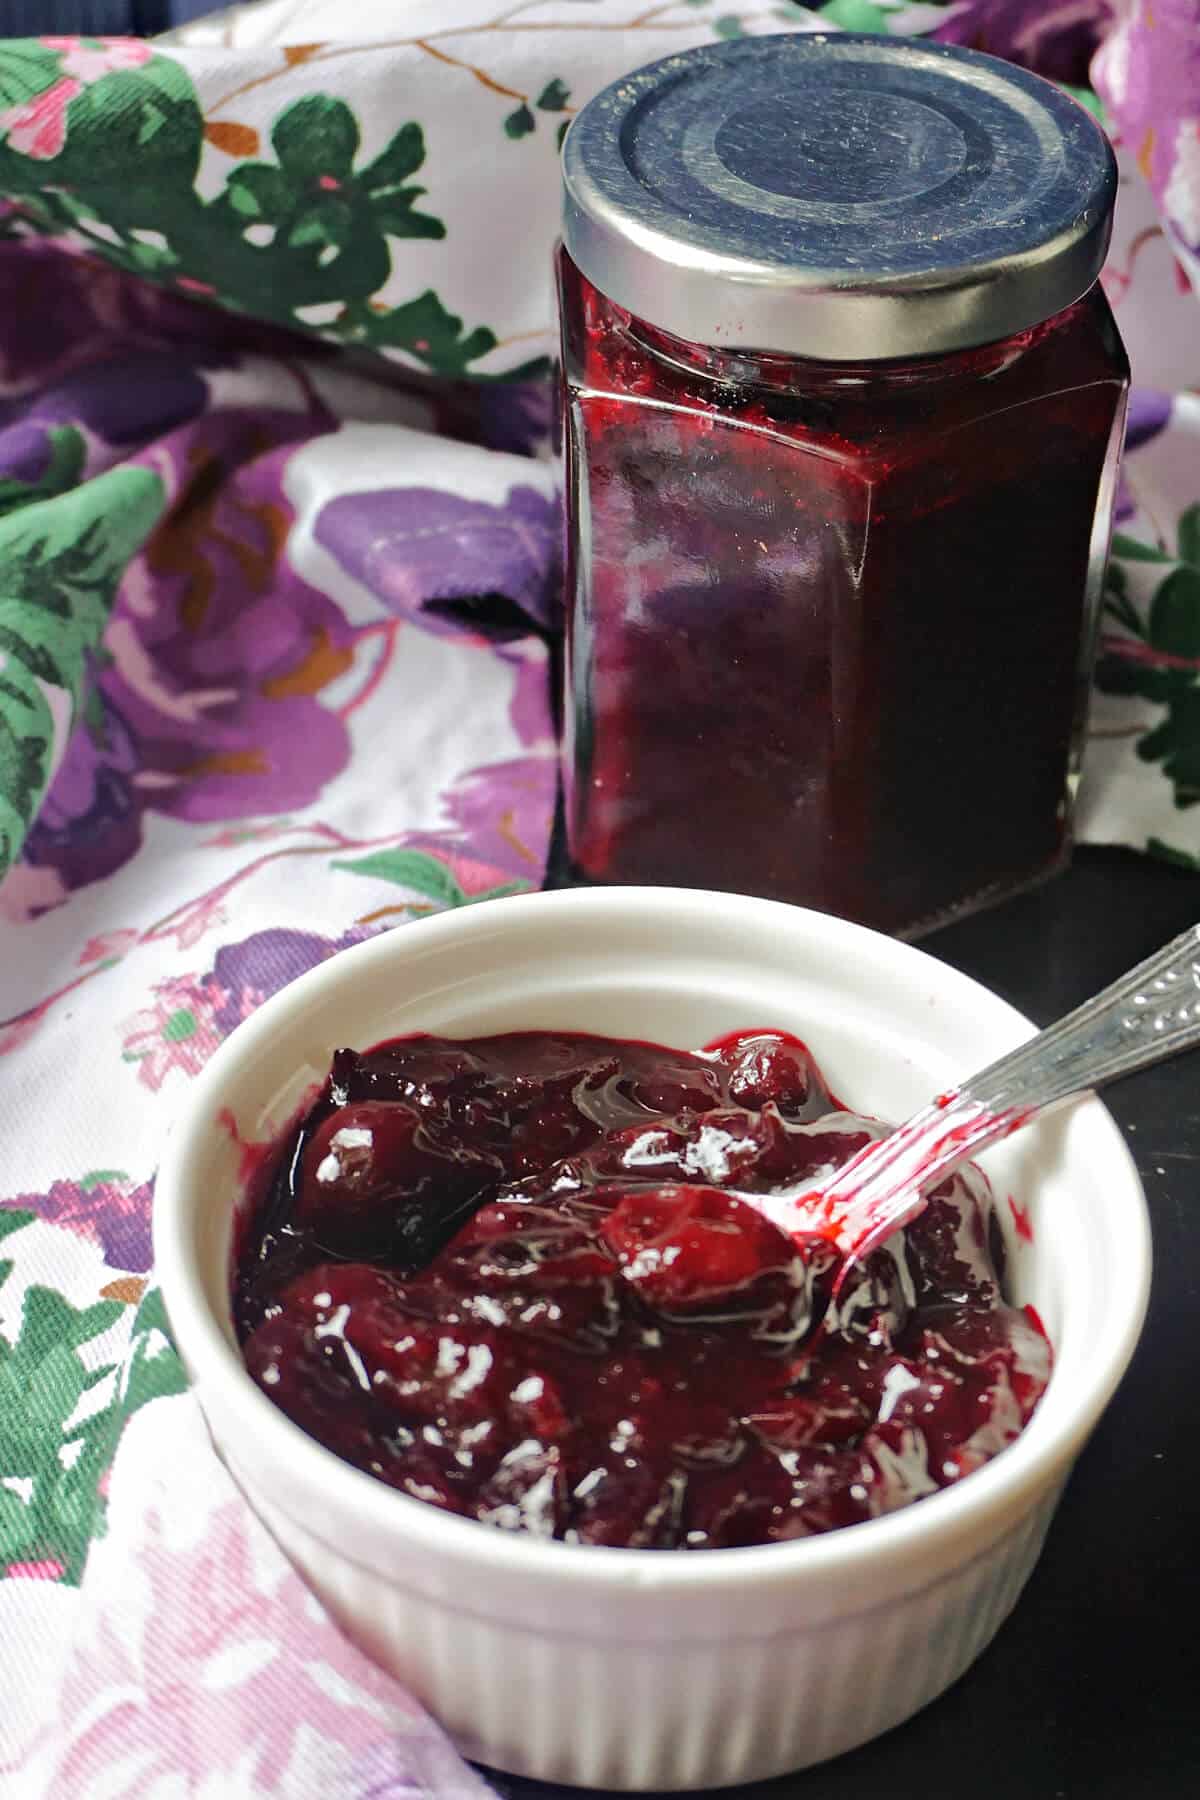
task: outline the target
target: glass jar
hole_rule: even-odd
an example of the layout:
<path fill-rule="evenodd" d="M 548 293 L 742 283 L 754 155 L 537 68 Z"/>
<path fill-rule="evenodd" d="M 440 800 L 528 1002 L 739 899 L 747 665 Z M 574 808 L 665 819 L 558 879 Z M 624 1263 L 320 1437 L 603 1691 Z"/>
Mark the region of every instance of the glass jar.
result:
<path fill-rule="evenodd" d="M 976 53 L 852 35 L 743 39 L 669 59 L 599 95 L 574 123 L 566 145 L 567 218 L 559 264 L 569 557 L 563 772 L 566 879 L 725 887 L 811 905 L 907 936 L 1040 879 L 1064 861 L 1128 379 L 1125 357 L 1096 278 L 1106 245 L 1115 176 L 1106 139 L 1084 112 L 1047 83 Z"/>

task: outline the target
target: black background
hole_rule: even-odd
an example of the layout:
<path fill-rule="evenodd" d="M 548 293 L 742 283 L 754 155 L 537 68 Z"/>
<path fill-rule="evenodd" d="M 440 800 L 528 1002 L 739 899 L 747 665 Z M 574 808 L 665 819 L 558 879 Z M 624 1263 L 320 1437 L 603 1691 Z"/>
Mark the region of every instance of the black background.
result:
<path fill-rule="evenodd" d="M 1173 1800 L 1200 1794 L 1200 1282 L 1200 1060 L 1197 1054 L 1119 1083 L 1105 1098 L 1129 1140 L 1146 1188 L 1153 1223 L 1155 1267 L 1149 1317 L 1134 1363 L 1069 1482 L 1040 1561 L 1014 1613 L 984 1656 L 949 1692 L 896 1731 L 827 1765 L 727 1793 L 757 1800 L 1071 1800 Z M 1122 851 L 1080 851 L 1072 869 L 1049 885 L 924 939 L 922 947 L 992 987 L 1039 1023 L 1049 1023 L 1200 917 L 1200 877 Z M 572 1791 L 492 1773 L 494 1784 L 514 1800 L 546 1800 Z"/>

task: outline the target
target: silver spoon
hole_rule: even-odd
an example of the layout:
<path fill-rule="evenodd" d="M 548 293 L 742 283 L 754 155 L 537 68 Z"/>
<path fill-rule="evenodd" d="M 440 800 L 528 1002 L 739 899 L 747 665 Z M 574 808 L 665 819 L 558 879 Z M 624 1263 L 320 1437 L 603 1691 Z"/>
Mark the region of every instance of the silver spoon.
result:
<path fill-rule="evenodd" d="M 1189 929 L 1066 1016 L 964 1082 L 942 1094 L 885 1137 L 866 1146 L 819 1188 L 738 1196 L 792 1235 L 820 1234 L 834 1243 L 845 1259 L 835 1287 L 835 1297 L 849 1270 L 921 1211 L 925 1193 L 965 1161 L 1054 1106 L 1200 1044 L 1200 925 Z"/>

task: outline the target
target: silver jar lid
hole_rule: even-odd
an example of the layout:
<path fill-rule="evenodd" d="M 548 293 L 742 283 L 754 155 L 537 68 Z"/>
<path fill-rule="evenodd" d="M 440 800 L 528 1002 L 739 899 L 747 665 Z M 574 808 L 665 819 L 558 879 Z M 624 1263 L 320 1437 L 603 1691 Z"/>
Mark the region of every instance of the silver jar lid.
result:
<path fill-rule="evenodd" d="M 1100 272 L 1108 242 L 1117 173 L 1107 137 L 1087 112 L 1051 83 L 985 54 L 909 39 L 820 33 L 738 38 L 668 57 L 610 85 L 580 110 L 564 141 L 565 248 L 586 277 L 613 301 L 653 325 L 691 342 L 831 360 L 878 360 L 949 351 L 1003 338 L 1055 314 L 1085 293 Z"/>

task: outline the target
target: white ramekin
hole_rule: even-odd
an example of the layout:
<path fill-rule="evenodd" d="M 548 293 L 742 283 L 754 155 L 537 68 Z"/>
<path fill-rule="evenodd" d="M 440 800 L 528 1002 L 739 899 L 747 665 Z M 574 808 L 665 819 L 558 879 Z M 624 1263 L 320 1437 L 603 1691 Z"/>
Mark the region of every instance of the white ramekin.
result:
<path fill-rule="evenodd" d="M 1055 1346 L 1055 1373 L 1020 1441 L 956 1487 L 891 1516 L 799 1543 L 689 1554 L 615 1550 L 540 1542 L 463 1521 L 389 1490 L 306 1437 L 246 1376 L 231 1333 L 229 1268 L 241 1153 L 221 1114 L 229 1108 L 241 1139 L 266 1139 L 283 1125 L 336 1050 L 419 1029 L 461 1035 L 525 1028 L 572 1028 L 695 1048 L 735 1027 L 778 1026 L 801 1034 L 848 1105 L 894 1119 L 1027 1036 L 1033 1027 L 1002 1000 L 922 952 L 828 916 L 725 893 L 627 888 L 562 892 L 492 901 L 405 926 L 341 954 L 298 979 L 239 1027 L 192 1086 L 156 1182 L 155 1260 L 170 1320 L 215 1441 L 254 1508 L 347 1631 L 430 1707 L 469 1757 L 544 1780 L 621 1789 L 690 1789 L 763 1779 L 832 1757 L 896 1725 L 947 1688 L 985 1648 L 1029 1577 L 1067 1474 L 1129 1361 L 1144 1317 L 1150 1268 L 1148 1217 L 1136 1170 L 1110 1115 L 1093 1099 L 1029 1128 L 986 1157 L 1004 1225 L 1011 1228 L 1009 1194 L 1029 1210 L 1033 1241 L 1006 1229 L 1014 1299 L 1035 1304 Z"/>

